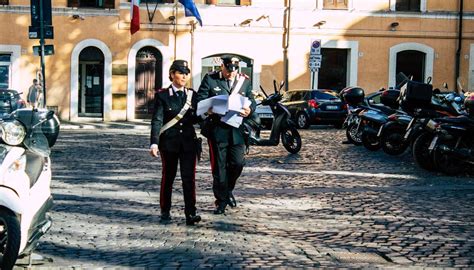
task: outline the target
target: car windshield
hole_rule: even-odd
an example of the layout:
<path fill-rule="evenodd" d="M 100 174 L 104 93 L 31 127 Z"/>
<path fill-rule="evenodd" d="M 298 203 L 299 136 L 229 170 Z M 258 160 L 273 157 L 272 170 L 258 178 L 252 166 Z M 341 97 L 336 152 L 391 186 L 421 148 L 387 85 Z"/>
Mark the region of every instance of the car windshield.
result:
<path fill-rule="evenodd" d="M 334 94 L 330 92 L 316 91 L 312 91 L 312 98 L 314 99 L 325 100 L 329 100 L 338 99 L 338 97 Z"/>

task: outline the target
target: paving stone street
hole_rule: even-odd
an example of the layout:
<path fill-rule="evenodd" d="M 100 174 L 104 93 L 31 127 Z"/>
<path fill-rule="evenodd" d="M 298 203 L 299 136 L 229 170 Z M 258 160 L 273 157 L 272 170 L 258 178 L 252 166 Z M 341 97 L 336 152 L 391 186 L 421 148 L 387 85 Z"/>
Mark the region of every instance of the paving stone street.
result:
<path fill-rule="evenodd" d="M 381 151 L 369 152 L 365 148 L 340 143 L 345 139 L 345 131 L 323 126 L 300 131 L 303 139 L 303 148 L 298 155 L 290 155 L 281 145 L 274 147 L 252 147 L 246 158 L 247 164 L 234 192 L 238 206 L 227 211 L 225 215 L 213 215 L 213 195 L 207 144 L 203 147 L 203 157 L 197 168 L 197 208 L 204 221 L 193 227 L 185 225 L 183 199 L 179 174 L 175 182 L 173 194 L 172 223 L 167 225 L 159 224 L 159 189 L 161 174 L 161 161 L 148 155 L 149 128 L 63 129 L 52 153 L 53 184 L 52 189 L 55 205 L 50 214 L 53 219 L 53 227 L 41 240 L 36 253 L 53 259 L 32 269 L 122 268 L 174 269 L 213 268 L 356 268 L 400 268 L 441 267 L 474 268 L 474 180 L 471 174 L 451 178 L 440 173 L 424 171 L 416 166 L 408 152 L 399 157 L 388 156 Z M 17 265 L 20 270 L 27 266 Z"/>

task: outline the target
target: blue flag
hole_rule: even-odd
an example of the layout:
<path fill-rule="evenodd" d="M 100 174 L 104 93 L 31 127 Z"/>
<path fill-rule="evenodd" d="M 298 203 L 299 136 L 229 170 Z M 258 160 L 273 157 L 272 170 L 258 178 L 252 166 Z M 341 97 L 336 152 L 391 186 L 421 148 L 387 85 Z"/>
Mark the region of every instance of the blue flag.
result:
<path fill-rule="evenodd" d="M 193 0 L 179 0 L 180 3 L 184 6 L 185 10 L 185 16 L 187 17 L 192 16 L 196 17 L 201 27 L 202 25 L 202 21 L 199 13 L 197 9 Z"/>

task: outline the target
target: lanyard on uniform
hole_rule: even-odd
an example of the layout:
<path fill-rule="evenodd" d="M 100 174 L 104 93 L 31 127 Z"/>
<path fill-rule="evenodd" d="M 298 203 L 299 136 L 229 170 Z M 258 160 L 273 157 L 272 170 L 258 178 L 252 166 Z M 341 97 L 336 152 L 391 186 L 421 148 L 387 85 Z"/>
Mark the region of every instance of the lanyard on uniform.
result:
<path fill-rule="evenodd" d="M 192 96 L 194 91 L 190 90 L 188 90 L 187 93 L 187 97 L 186 102 L 180 112 L 173 118 L 164 125 L 162 127 L 159 134 L 160 135 L 165 131 L 175 125 L 178 121 L 182 119 L 189 108 L 190 108 L 191 104 Z"/>
<path fill-rule="evenodd" d="M 245 80 L 245 77 L 243 76 L 239 76 L 238 81 L 231 93 L 232 94 L 237 94 L 243 84 Z"/>

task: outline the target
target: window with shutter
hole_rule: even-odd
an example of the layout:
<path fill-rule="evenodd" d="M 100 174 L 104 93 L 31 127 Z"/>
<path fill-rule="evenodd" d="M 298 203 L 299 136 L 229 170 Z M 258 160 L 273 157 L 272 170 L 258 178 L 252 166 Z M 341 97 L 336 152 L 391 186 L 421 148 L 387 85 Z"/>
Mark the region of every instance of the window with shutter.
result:
<path fill-rule="evenodd" d="M 325 0 L 323 3 L 323 9 L 348 9 L 348 3 L 347 5 L 348 0 Z"/>
<path fill-rule="evenodd" d="M 236 5 L 240 6 L 247 5 L 251 5 L 251 0 L 206 0 L 206 4 L 219 5 Z"/>
<path fill-rule="evenodd" d="M 419 0 L 397 0 L 396 3 L 396 11 L 405 11 L 420 12 L 421 1 Z"/>
<path fill-rule="evenodd" d="M 115 0 L 104 0 L 104 8 L 106 8 L 113 9 L 115 6 Z"/>
<path fill-rule="evenodd" d="M 81 8 L 79 7 L 96 8 L 108 8 L 112 9 L 115 8 L 115 0 L 68 0 L 68 7 L 74 7 Z"/>

